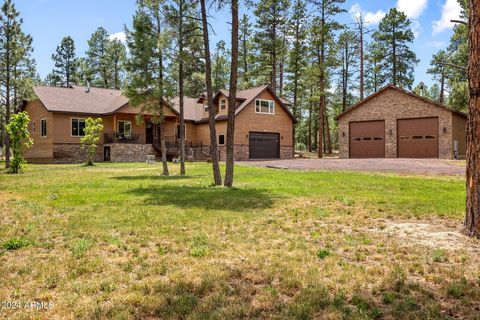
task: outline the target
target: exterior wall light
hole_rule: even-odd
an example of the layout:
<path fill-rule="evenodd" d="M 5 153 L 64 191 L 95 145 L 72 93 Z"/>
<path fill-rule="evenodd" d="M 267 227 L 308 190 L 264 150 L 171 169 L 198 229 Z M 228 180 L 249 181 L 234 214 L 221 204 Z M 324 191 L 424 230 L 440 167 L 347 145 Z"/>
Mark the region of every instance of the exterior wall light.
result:
<path fill-rule="evenodd" d="M 445 126 L 443 129 L 443 133 L 447 133 L 447 128 Z"/>
<path fill-rule="evenodd" d="M 392 129 L 389 129 L 389 135 L 393 135 L 393 133 Z"/>
<path fill-rule="evenodd" d="M 342 132 L 342 137 L 345 137 L 345 132 Z"/>

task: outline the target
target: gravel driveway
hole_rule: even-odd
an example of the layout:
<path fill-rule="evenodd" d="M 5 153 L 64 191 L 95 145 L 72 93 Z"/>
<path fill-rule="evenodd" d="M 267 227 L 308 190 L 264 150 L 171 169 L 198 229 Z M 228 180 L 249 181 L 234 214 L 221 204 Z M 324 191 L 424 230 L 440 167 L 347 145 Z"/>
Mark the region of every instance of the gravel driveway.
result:
<path fill-rule="evenodd" d="M 283 169 L 331 171 L 365 171 L 388 172 L 420 174 L 437 175 L 465 175 L 465 169 L 464 162 L 458 162 L 436 159 L 344 159 L 326 158 L 324 159 L 300 159 L 278 160 L 252 161 L 242 162 L 242 164 L 264 167 Z"/>

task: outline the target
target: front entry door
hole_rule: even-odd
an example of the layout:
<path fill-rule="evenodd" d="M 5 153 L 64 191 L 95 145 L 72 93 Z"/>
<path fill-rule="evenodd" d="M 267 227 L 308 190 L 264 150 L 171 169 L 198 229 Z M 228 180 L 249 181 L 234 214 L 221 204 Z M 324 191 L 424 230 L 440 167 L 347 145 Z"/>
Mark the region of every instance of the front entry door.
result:
<path fill-rule="evenodd" d="M 155 125 L 151 123 L 147 122 L 146 125 L 146 144 L 151 144 L 153 143 L 154 133 L 154 129 Z"/>

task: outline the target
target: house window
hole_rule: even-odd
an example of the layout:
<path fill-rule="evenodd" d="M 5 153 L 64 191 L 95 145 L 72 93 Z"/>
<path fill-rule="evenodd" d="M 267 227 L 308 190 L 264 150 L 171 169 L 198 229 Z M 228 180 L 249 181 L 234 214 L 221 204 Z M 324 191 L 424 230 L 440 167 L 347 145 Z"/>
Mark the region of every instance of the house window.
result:
<path fill-rule="evenodd" d="M 32 132 L 35 133 L 36 131 L 36 125 L 35 121 L 33 121 L 32 126 Z"/>
<path fill-rule="evenodd" d="M 176 129 L 177 139 L 180 139 L 180 126 L 181 125 L 177 124 Z M 184 127 L 184 132 L 183 130 L 184 135 L 184 139 L 186 139 L 186 125 L 182 126 Z"/>
<path fill-rule="evenodd" d="M 204 112 L 208 112 L 208 105 L 206 104 L 204 104 Z"/>
<path fill-rule="evenodd" d="M 275 110 L 274 105 L 274 101 L 270 100 L 265 100 L 257 99 L 256 102 L 256 113 L 273 114 L 274 114 Z"/>
<path fill-rule="evenodd" d="M 218 144 L 221 146 L 225 145 L 225 136 L 226 135 L 222 134 L 218 136 Z"/>
<path fill-rule="evenodd" d="M 225 110 L 226 108 L 226 99 L 221 99 L 220 102 L 220 108 L 221 110 Z"/>
<path fill-rule="evenodd" d="M 47 135 L 47 119 L 42 119 L 41 122 L 41 135 L 42 137 L 46 137 Z"/>
<path fill-rule="evenodd" d="M 124 121 L 120 120 L 119 122 L 118 120 L 118 133 L 120 137 L 127 137 L 127 138 L 131 137 L 131 121 Z"/>
<path fill-rule="evenodd" d="M 72 118 L 71 121 L 71 135 L 75 137 L 84 136 L 85 136 L 85 131 L 84 133 L 85 125 L 85 119 L 83 118 Z"/>

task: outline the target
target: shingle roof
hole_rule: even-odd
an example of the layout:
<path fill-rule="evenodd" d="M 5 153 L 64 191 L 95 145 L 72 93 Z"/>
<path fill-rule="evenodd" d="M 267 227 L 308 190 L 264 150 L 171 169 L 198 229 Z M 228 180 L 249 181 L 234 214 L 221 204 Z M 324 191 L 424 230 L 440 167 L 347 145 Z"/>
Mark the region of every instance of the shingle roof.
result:
<path fill-rule="evenodd" d="M 93 88 L 87 94 L 85 87 L 75 86 L 71 88 L 59 87 L 35 86 L 34 91 L 47 110 L 53 112 L 93 114 L 104 115 L 111 114 L 129 102 L 128 98 L 124 96 L 120 90 Z M 236 115 L 262 92 L 267 89 L 278 101 L 280 105 L 293 120 L 293 116 L 288 109 L 286 101 L 277 97 L 268 85 L 237 91 L 237 99 L 241 101 L 240 105 L 236 108 Z M 197 98 L 184 97 L 184 114 L 185 120 L 202 122 L 208 120 L 208 118 L 203 117 L 203 110 L 198 102 Z M 167 101 L 176 112 L 179 112 L 179 98 L 175 97 Z M 216 97 L 221 93 L 228 97 L 230 91 L 226 90 L 220 90 Z M 223 115 L 217 115 L 217 120 L 223 120 L 227 118 Z"/>
<path fill-rule="evenodd" d="M 60 87 L 34 86 L 34 92 L 48 111 L 57 112 L 96 114 L 107 114 L 112 113 L 129 102 L 128 98 L 122 95 L 122 91 L 118 90 L 95 88 L 91 88 L 89 93 L 86 92 L 85 87 L 73 86 L 72 88 Z"/>
<path fill-rule="evenodd" d="M 236 115 L 240 112 L 249 104 L 261 93 L 265 90 L 267 90 L 276 98 L 280 105 L 289 116 L 295 121 L 294 117 L 288 109 L 286 100 L 277 97 L 273 90 L 268 86 L 265 85 L 244 90 L 239 90 L 236 95 L 236 99 L 242 101 L 236 109 Z M 207 122 L 208 118 L 203 116 L 203 112 L 200 106 L 201 106 L 197 99 L 188 98 L 188 104 L 187 102 L 187 98 L 185 98 L 184 107 L 185 119 L 189 120 L 193 120 L 199 122 Z M 222 89 L 214 96 L 214 100 L 218 99 L 218 95 L 222 94 L 227 97 L 229 96 L 229 90 Z M 171 100 L 175 108 L 178 112 L 179 107 L 178 104 L 178 97 Z M 226 120 L 228 116 L 222 115 L 217 115 L 215 120 Z M 195 116 L 195 118 L 187 118 L 187 114 L 191 116 Z M 190 109 L 192 108 L 196 109 L 192 111 L 186 109 Z"/>
<path fill-rule="evenodd" d="M 392 89 L 403 93 L 415 98 L 429 103 L 435 106 L 446 110 L 464 117 L 467 117 L 467 114 L 453 109 L 449 107 L 434 101 L 418 95 L 414 93 L 395 86 L 391 84 L 382 88 L 376 92 L 362 100 L 337 116 L 336 119 L 339 119 L 351 111 L 357 108 L 362 106 L 367 101 L 377 96 L 382 93 L 388 89 Z"/>

